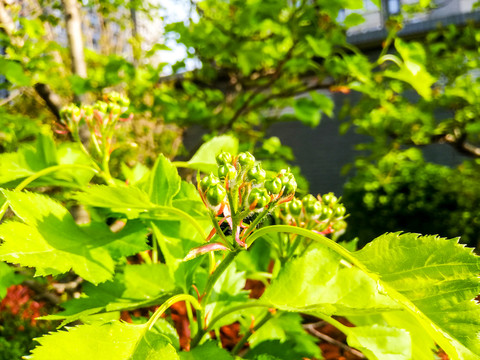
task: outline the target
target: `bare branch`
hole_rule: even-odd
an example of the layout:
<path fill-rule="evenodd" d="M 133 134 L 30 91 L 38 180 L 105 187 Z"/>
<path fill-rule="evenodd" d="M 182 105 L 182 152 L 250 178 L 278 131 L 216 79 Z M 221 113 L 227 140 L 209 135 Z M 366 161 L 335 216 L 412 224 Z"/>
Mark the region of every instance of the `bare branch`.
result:
<path fill-rule="evenodd" d="M 36 83 L 34 87 L 39 96 L 44 100 L 47 106 L 50 110 L 56 117 L 58 119 L 60 119 L 60 110 L 62 106 L 62 101 L 60 97 L 56 93 L 52 92 L 48 85 L 41 83 Z"/>
<path fill-rule="evenodd" d="M 362 359 L 366 359 L 366 358 L 362 353 L 355 349 L 350 347 L 343 343 L 335 339 L 334 339 L 327 335 L 322 333 L 315 328 L 315 324 L 306 324 L 302 326 L 309 332 L 316 337 L 317 337 L 322 340 L 339 347 L 343 350 L 349 352 L 358 357 Z"/>

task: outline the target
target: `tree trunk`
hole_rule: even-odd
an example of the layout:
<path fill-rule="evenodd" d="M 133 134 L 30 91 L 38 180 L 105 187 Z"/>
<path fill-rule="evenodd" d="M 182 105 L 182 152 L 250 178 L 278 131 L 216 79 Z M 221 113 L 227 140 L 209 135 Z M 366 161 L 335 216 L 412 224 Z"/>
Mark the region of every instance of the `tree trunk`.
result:
<path fill-rule="evenodd" d="M 87 69 L 84 55 L 83 36 L 82 38 L 81 20 L 79 8 L 77 0 L 62 0 L 64 8 L 66 23 L 66 27 L 72 63 L 72 72 L 80 77 L 87 78 Z"/>

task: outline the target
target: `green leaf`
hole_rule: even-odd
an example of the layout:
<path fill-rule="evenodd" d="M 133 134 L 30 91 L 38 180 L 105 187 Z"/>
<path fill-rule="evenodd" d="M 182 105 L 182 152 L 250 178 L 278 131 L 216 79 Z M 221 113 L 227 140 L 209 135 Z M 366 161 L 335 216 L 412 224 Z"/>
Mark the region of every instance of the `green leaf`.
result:
<path fill-rule="evenodd" d="M 87 283 L 83 286 L 84 294 L 81 298 L 69 300 L 61 305 L 65 310 L 57 314 L 44 317 L 44 319 L 55 320 L 63 320 L 62 326 L 69 323 L 100 312 L 109 312 L 123 310 L 129 310 L 161 304 L 165 298 L 175 294 L 177 286 L 171 276 L 167 265 L 163 264 L 142 264 L 140 265 L 126 265 L 123 270 L 116 273 L 114 279 L 96 286 Z"/>
<path fill-rule="evenodd" d="M 175 166 L 162 154 L 160 155 L 155 163 L 151 173 L 149 182 L 146 191 L 150 197 L 151 202 L 159 205 L 170 206 L 175 195 L 180 191 L 181 179 Z"/>
<path fill-rule="evenodd" d="M 430 335 L 452 358 L 465 359 L 480 359 L 480 349 L 480 306 L 472 300 L 480 291 L 480 283 L 478 276 L 480 269 L 480 258 L 469 249 L 459 244 L 457 239 L 449 240 L 432 236 L 419 236 L 415 234 L 401 234 L 396 233 L 381 236 L 354 254 L 368 269 L 378 275 L 386 293 L 402 302 L 411 312 Z"/>
<path fill-rule="evenodd" d="M 232 360 L 234 359 L 226 350 L 222 349 L 213 341 L 209 341 L 195 348 L 188 352 L 180 352 L 180 360 L 204 360 L 208 359 L 217 360 Z"/>
<path fill-rule="evenodd" d="M 6 296 L 7 290 L 11 285 L 15 285 L 20 283 L 23 281 L 24 277 L 15 273 L 14 269 L 4 262 L 0 262 L 0 299 Z"/>
<path fill-rule="evenodd" d="M 35 146 L 28 145 L 24 145 L 15 153 L 10 153 L 0 154 L 0 184 L 6 184 L 5 187 L 14 187 L 22 180 L 50 166 L 72 164 L 89 165 L 91 161 L 80 149 L 78 144 L 70 143 L 63 143 L 56 149 L 53 139 L 48 135 L 40 134 L 37 138 Z M 71 187 L 72 185 L 82 186 L 88 183 L 94 175 L 93 171 L 82 169 L 74 169 L 70 167 L 65 169 L 61 169 L 37 179 L 28 185 L 29 187 L 48 186 L 66 186 Z"/>
<path fill-rule="evenodd" d="M 334 104 L 333 100 L 331 98 L 324 94 L 317 92 L 313 91 L 309 93 L 313 101 L 318 107 L 320 111 L 324 113 L 331 118 L 333 116 Z"/>
<path fill-rule="evenodd" d="M 145 212 L 154 207 L 155 205 L 150 202 L 150 197 L 142 190 L 134 186 L 119 186 L 93 185 L 80 192 L 75 193 L 73 197 L 82 204 L 94 207 L 108 208 L 115 212 L 119 212 L 128 215 L 129 218 L 133 218 L 138 217 L 139 213 Z"/>
<path fill-rule="evenodd" d="M 308 34 L 305 38 L 315 54 L 315 55 L 326 58 L 327 57 L 331 54 L 332 48 L 332 44 L 328 40 L 323 38 L 319 39 Z"/>
<path fill-rule="evenodd" d="M 288 341 L 282 342 L 279 340 L 268 340 L 260 343 L 254 348 L 248 352 L 245 356 L 246 359 L 278 360 L 297 360 L 302 359 L 304 353 L 298 353 L 295 348 L 296 344 L 292 341 Z"/>
<path fill-rule="evenodd" d="M 11 83 L 15 85 L 24 86 L 30 86 L 30 78 L 25 73 L 23 68 L 21 64 L 15 61 L 6 59 L 4 58 L 0 58 L 0 74 L 5 76 L 6 79 Z"/>
<path fill-rule="evenodd" d="M 356 26 L 361 24 L 365 22 L 365 17 L 358 13 L 351 13 L 347 15 L 344 21 L 345 26 L 348 28 Z"/>
<path fill-rule="evenodd" d="M 280 315 L 272 318 L 254 333 L 249 340 L 250 347 L 253 349 L 259 344 L 265 341 L 274 340 L 278 340 L 282 342 L 288 341 L 294 344 L 294 351 L 298 354 L 298 358 L 321 358 L 321 353 L 317 343 L 318 339 L 315 337 L 306 333 L 302 326 L 303 319 L 299 314 L 293 313 L 281 313 Z M 247 320 L 251 323 L 251 318 Z"/>
<path fill-rule="evenodd" d="M 207 315 L 207 322 L 224 310 L 228 306 L 232 306 L 244 303 L 248 301 L 248 292 L 244 290 L 246 282 L 245 272 L 237 272 L 236 264 L 232 263 L 222 274 L 214 285 L 213 291 L 210 297 L 209 302 L 206 306 L 205 311 Z M 232 314 L 232 316 L 227 316 L 221 319 L 221 321 L 216 324 L 217 327 L 235 322 L 237 314 Z"/>
<path fill-rule="evenodd" d="M 72 269 L 79 275 L 90 282 L 97 283 L 105 281 L 112 278 L 115 264 L 114 259 L 123 256 L 132 255 L 148 248 L 145 241 L 146 231 L 138 222 L 128 226 L 118 233 L 113 233 L 105 224 L 94 224 L 84 227 L 77 226 L 68 210 L 53 200 L 45 196 L 31 193 L 20 193 L 2 190 L 10 206 L 17 216 L 22 219 L 24 223 L 12 221 L 0 225 L 0 236 L 4 241 L 0 248 L 0 260 L 32 267 L 36 267 L 36 275 L 61 274 Z"/>
<path fill-rule="evenodd" d="M 407 43 L 397 38 L 395 41 L 395 47 L 403 59 L 403 63 L 397 64 L 400 68 L 398 71 L 386 70 L 383 75 L 409 83 L 418 93 L 427 100 L 431 98 L 432 92 L 431 86 L 436 82 L 436 78 L 433 76 L 426 70 L 425 65 L 426 57 L 425 52 L 421 44 L 413 42 Z"/>
<path fill-rule="evenodd" d="M 478 277 L 480 270 L 480 258 L 469 249 L 458 243 L 458 239 L 449 240 L 432 236 L 420 236 L 416 234 L 386 234 L 376 239 L 358 252 L 351 253 L 332 244 L 329 248 L 337 249 L 334 257 L 318 247 L 309 250 L 305 255 L 290 262 L 283 268 L 278 277 L 266 291 L 263 298 L 278 308 L 288 310 L 351 315 L 362 313 L 376 313 L 401 308 L 416 319 L 426 333 L 453 359 L 467 360 L 480 359 L 480 306 L 472 300 L 480 293 L 480 281 Z M 260 230 L 257 234 L 281 230 L 298 233 L 327 245 L 330 241 L 313 233 L 309 236 L 307 231 L 286 226 L 274 226 Z M 345 279 L 339 276 L 343 269 L 331 265 L 340 264 L 338 254 L 342 254 L 349 262 L 342 262 L 347 272 L 354 271 Z M 349 291 L 353 291 L 354 303 Z M 356 272 L 362 272 L 363 276 L 358 276 Z M 357 287 L 363 282 L 363 286 Z"/>
<path fill-rule="evenodd" d="M 348 328 L 347 335 L 347 342 L 350 346 L 359 350 L 371 360 L 408 360 L 412 359 L 412 347 L 410 335 L 408 332 L 402 329 L 374 325 L 372 326 L 363 326 Z"/>
<path fill-rule="evenodd" d="M 294 103 L 293 107 L 295 115 L 302 123 L 308 126 L 313 127 L 317 126 L 320 122 L 321 116 L 320 110 L 315 102 L 307 98 L 298 98 Z"/>
<path fill-rule="evenodd" d="M 162 334 L 147 330 L 147 325 L 133 325 L 116 321 L 111 323 L 103 324 L 82 325 L 63 331 L 54 332 L 37 339 L 40 345 L 34 349 L 28 359 L 37 360 L 78 360 L 90 359 L 103 360 L 109 360 L 113 359 L 124 360 L 130 359 L 135 360 L 179 360 L 178 355 L 173 347 Z"/>
<path fill-rule="evenodd" d="M 201 199 L 197 189 L 194 185 L 185 181 L 182 181 L 181 186 L 179 193 L 177 193 L 172 202 L 172 206 L 185 212 L 196 218 L 204 220 L 209 218 L 209 214 L 205 205 Z M 207 219 L 208 225 L 210 225 L 210 223 Z"/>
<path fill-rule="evenodd" d="M 238 151 L 238 139 L 231 135 L 222 135 L 213 138 L 202 145 L 199 149 L 193 156 L 188 163 L 190 168 L 199 170 L 206 173 L 215 172 L 217 168 L 216 159 L 216 155 L 222 152 L 229 152 L 236 155 Z"/>
<path fill-rule="evenodd" d="M 282 269 L 277 277 L 266 290 L 261 298 L 280 309 L 290 311 L 313 312 L 317 311 L 327 315 L 343 315 L 378 312 L 377 311 L 399 309 L 398 305 L 392 300 L 378 291 L 376 282 L 359 269 L 341 261 L 340 256 L 321 246 L 316 245 L 311 247 L 305 255 L 288 262 Z"/>
<path fill-rule="evenodd" d="M 203 260 L 200 258 L 189 261 L 182 261 L 191 249 L 204 243 L 204 240 L 192 226 L 186 221 L 165 220 L 167 221 L 153 221 L 151 224 L 161 250 L 171 275 L 174 278 L 177 285 L 183 288 L 184 291 L 188 292 L 193 282 L 193 275 L 196 268 Z"/>

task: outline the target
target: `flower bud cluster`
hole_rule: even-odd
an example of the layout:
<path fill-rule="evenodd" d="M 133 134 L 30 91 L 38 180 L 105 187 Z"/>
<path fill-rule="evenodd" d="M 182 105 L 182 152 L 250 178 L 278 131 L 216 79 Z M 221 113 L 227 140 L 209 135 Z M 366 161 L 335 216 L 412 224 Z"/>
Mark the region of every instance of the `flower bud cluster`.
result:
<path fill-rule="evenodd" d="M 130 102 L 129 99 L 116 92 L 112 92 L 104 96 L 103 101 L 98 101 L 92 105 L 86 105 L 79 107 L 73 104 L 69 105 L 60 110 L 61 121 L 59 133 L 65 133 L 70 132 L 75 140 L 79 141 L 79 129 L 81 124 L 85 123 L 90 131 L 92 143 L 100 155 L 112 152 L 111 148 L 113 135 L 119 121 L 124 121 L 132 119 L 132 114 L 125 118 L 121 116 L 128 110 Z"/>
<path fill-rule="evenodd" d="M 243 152 L 236 156 L 226 152 L 217 154 L 216 161 L 218 165 L 217 174 L 210 174 L 198 182 L 198 190 L 205 204 L 212 212 L 216 221 L 216 217 L 223 215 L 221 221 L 226 220 L 232 229 L 232 233 L 236 234 L 235 240 L 243 246 L 245 238 L 249 235 L 249 224 L 244 223 L 244 219 L 254 216 L 257 222 L 269 212 L 273 210 L 277 205 L 290 201 L 294 196 L 297 186 L 294 176 L 289 170 L 283 170 L 273 176 L 268 176 L 260 163 L 256 163 L 254 156 L 248 152 Z"/>
<path fill-rule="evenodd" d="M 325 234 L 332 233 L 344 229 L 346 225 L 344 219 L 346 215 L 346 211 L 345 207 L 333 193 L 328 193 L 321 196 L 315 197 L 309 194 L 300 199 L 294 199 L 287 204 L 282 205 L 275 214 L 280 221 L 287 224 L 298 226 L 319 232 Z"/>
<path fill-rule="evenodd" d="M 267 178 L 266 172 L 258 162 L 256 165 L 254 156 L 248 152 L 243 152 L 234 158 L 230 153 L 222 152 L 216 158 L 218 166 L 217 175 L 211 174 L 205 177 L 200 181 L 199 189 L 206 201 L 208 206 L 213 210 L 218 210 L 219 206 L 231 200 L 230 206 L 232 210 L 238 213 L 257 211 L 257 212 L 283 202 L 290 200 L 294 195 L 297 185 L 293 174 L 288 170 L 283 170 L 274 176 Z M 228 192 L 231 196 L 226 196 Z"/>

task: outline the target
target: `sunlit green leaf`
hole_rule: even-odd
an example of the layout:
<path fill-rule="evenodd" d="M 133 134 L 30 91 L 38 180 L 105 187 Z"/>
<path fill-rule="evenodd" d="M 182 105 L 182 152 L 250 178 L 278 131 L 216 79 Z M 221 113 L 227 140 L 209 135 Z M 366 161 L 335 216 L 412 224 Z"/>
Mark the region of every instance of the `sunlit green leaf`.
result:
<path fill-rule="evenodd" d="M 72 269 L 85 279 L 94 283 L 102 282 L 112 278 L 115 264 L 114 259 L 123 256 L 131 255 L 148 248 L 145 241 L 146 231 L 143 227 L 133 224 L 114 234 L 105 224 L 93 224 L 83 227 L 76 225 L 68 210 L 55 201 L 43 195 L 28 193 L 16 193 L 18 192 L 2 191 L 15 214 L 25 223 L 13 221 L 7 222 L 0 226 L 0 236 L 4 241 L 0 247 L 0 259 L 8 262 L 36 268 L 36 275 L 61 274 Z"/>
<path fill-rule="evenodd" d="M 480 306 L 471 300 L 480 293 L 480 282 L 478 275 L 480 268 L 480 258 L 473 254 L 472 250 L 460 245 L 456 239 L 449 240 L 432 236 L 419 236 L 415 234 L 385 234 L 354 254 L 370 270 L 377 274 L 385 287 L 384 291 L 388 294 L 390 289 L 395 291 L 390 295 L 395 299 L 397 291 L 405 307 L 415 306 L 417 318 L 433 339 L 451 356 L 461 359 L 480 359 L 480 340 L 477 335 L 480 324 Z"/>
<path fill-rule="evenodd" d="M 163 154 L 160 154 L 155 163 L 150 176 L 150 180 L 146 190 L 152 202 L 159 205 L 171 205 L 173 197 L 180 191 L 181 179 L 176 168 Z"/>
<path fill-rule="evenodd" d="M 87 358 L 102 360 L 109 360 L 113 359 L 124 360 L 130 359 L 135 360 L 179 360 L 178 354 L 170 343 L 162 335 L 147 329 L 146 325 L 133 325 L 116 321 L 111 323 L 101 324 L 83 325 L 55 332 L 37 339 L 40 345 L 33 350 L 29 359 L 38 360 L 62 360 L 66 359 L 77 360 L 83 360 Z"/>
<path fill-rule="evenodd" d="M 231 135 L 221 135 L 214 138 L 203 144 L 199 149 L 193 156 L 188 163 L 191 168 L 199 170 L 206 173 L 212 172 L 216 170 L 217 166 L 215 158 L 219 153 L 224 151 L 234 154 L 238 153 L 238 139 Z"/>
<path fill-rule="evenodd" d="M 161 304 L 165 298 L 173 295 L 177 286 L 170 275 L 168 267 L 164 264 L 144 264 L 140 265 L 127 265 L 121 270 L 116 273 L 114 279 L 96 286 L 88 283 L 83 286 L 84 294 L 81 298 L 69 300 L 61 305 L 65 310 L 57 314 L 45 317 L 45 319 L 56 320 L 63 320 L 62 325 L 66 324 L 96 313 L 117 311 L 122 310 L 129 310 Z"/>

